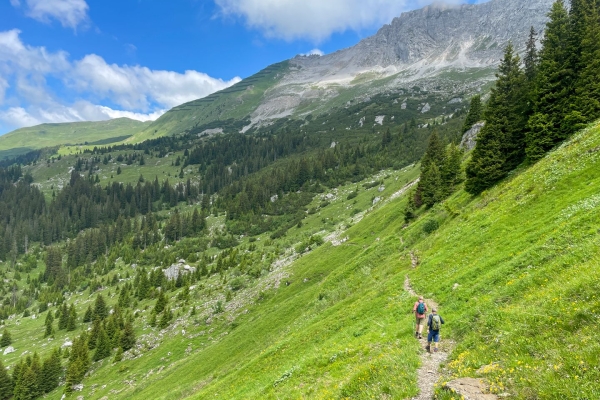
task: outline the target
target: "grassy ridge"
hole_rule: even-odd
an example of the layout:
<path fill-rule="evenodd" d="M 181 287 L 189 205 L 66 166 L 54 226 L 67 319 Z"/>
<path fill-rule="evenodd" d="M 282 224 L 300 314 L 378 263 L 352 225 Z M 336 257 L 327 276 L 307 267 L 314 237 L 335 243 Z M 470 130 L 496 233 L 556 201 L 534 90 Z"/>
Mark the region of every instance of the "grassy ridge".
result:
<path fill-rule="evenodd" d="M 0 158 L 11 157 L 31 151 L 43 148 L 69 144 L 80 144 L 96 142 L 100 144 L 112 143 L 111 139 L 120 140 L 130 136 L 146 127 L 150 123 L 137 121 L 126 118 L 119 118 L 106 121 L 44 124 L 26 128 L 22 128 L 0 136 Z"/>

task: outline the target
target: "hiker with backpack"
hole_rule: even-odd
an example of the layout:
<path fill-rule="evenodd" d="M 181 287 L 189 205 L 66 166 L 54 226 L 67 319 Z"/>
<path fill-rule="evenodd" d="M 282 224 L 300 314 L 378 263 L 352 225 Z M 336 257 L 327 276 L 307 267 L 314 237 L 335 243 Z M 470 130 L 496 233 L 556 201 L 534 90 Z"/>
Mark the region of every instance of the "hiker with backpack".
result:
<path fill-rule="evenodd" d="M 441 325 L 445 323 L 442 317 L 437 314 L 437 310 L 434 306 L 432 309 L 432 314 L 429 315 L 427 326 L 428 326 L 428 340 L 427 351 L 431 353 L 431 343 L 434 342 L 434 347 L 433 352 L 437 352 L 438 350 L 439 336 L 439 332 L 441 328 Z"/>
<path fill-rule="evenodd" d="M 417 302 L 414 304 L 413 311 L 415 315 L 416 321 L 415 333 L 415 337 L 422 340 L 422 333 L 423 327 L 425 323 L 426 314 L 428 310 L 427 306 L 424 300 L 423 296 L 420 296 Z"/>

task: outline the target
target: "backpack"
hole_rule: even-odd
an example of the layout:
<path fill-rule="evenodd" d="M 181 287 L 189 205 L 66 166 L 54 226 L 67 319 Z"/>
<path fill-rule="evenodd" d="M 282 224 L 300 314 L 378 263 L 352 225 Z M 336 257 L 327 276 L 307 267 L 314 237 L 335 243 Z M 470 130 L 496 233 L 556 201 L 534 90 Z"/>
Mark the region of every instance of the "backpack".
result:
<path fill-rule="evenodd" d="M 432 315 L 431 326 L 431 330 L 435 331 L 439 331 L 441 327 L 441 320 L 439 315 Z"/>
<path fill-rule="evenodd" d="M 425 308 L 425 304 L 426 303 L 423 302 L 419 303 L 416 310 L 418 314 L 422 315 L 425 314 L 426 310 Z"/>

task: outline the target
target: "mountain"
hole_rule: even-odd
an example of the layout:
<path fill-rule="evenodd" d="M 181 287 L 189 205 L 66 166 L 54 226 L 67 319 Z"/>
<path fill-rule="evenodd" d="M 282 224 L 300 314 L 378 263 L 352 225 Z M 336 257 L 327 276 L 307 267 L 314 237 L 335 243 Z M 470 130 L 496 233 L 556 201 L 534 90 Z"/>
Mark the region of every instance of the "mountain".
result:
<path fill-rule="evenodd" d="M 380 29 L 374 36 L 364 39 L 355 46 L 324 56 L 298 56 L 290 60 L 273 65 L 227 89 L 207 97 L 173 108 L 132 140 L 179 133 L 192 129 L 240 130 L 245 132 L 254 127 L 267 125 L 280 118 L 301 118 L 311 113 L 329 113 L 335 109 L 363 103 L 366 107 L 373 96 L 383 93 L 392 94 L 400 109 L 402 104 L 425 93 L 430 93 L 447 103 L 458 104 L 474 93 L 484 90 L 495 78 L 495 71 L 507 42 L 512 41 L 519 51 L 523 51 L 531 25 L 539 32 L 543 31 L 553 0 L 493 0 L 483 4 L 454 6 L 438 4 L 405 13 Z"/>
<path fill-rule="evenodd" d="M 70 144 L 106 144 L 125 140 L 148 125 L 150 122 L 142 122 L 126 118 L 120 118 L 106 121 L 84 122 L 43 124 L 32 127 L 22 128 L 0 136 L 0 159 L 14 156 L 47 147 Z"/>

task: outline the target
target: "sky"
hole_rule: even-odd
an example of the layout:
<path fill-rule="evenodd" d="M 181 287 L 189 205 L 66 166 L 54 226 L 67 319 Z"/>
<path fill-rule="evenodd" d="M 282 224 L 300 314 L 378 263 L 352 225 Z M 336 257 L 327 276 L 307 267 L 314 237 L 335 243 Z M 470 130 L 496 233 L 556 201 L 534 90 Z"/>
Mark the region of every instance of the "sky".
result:
<path fill-rule="evenodd" d="M 172 107 L 207 95 L 230 86 L 272 64 L 302 54 L 325 54 L 354 45 L 360 40 L 373 34 L 383 25 L 403 12 L 431 4 L 431 0 L 100 0 L 0 0 L 0 135 L 18 128 L 46 123 L 98 120 L 125 117 L 141 120 L 154 120 Z M 474 3 L 482 0 L 446 0 L 445 3 Z"/>

